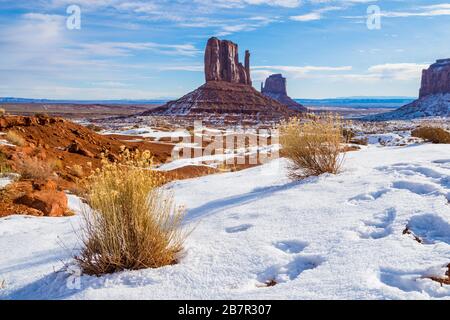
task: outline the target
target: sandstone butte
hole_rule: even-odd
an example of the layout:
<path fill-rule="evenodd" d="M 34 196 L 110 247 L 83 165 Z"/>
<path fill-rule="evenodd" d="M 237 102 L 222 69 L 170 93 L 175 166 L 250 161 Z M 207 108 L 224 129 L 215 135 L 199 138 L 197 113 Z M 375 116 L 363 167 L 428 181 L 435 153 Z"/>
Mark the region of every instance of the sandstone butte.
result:
<path fill-rule="evenodd" d="M 396 110 L 386 113 L 367 117 L 364 119 L 377 121 L 384 120 L 402 120 L 429 117 L 450 117 L 450 58 L 438 60 L 427 69 L 423 70 L 422 73 L 421 87 L 419 93 L 419 99 Z"/>
<path fill-rule="evenodd" d="M 239 63 L 238 45 L 228 40 L 220 40 L 214 37 L 208 40 L 205 51 L 204 62 L 205 84 L 175 101 L 171 101 L 161 107 L 142 113 L 143 116 L 154 115 L 175 116 L 187 119 L 191 118 L 195 120 L 216 117 L 228 118 L 232 122 L 244 118 L 260 121 L 274 121 L 291 116 L 294 112 L 281 103 L 258 92 L 252 85 L 250 70 L 250 52 L 245 50 L 245 64 Z"/>
<path fill-rule="evenodd" d="M 304 106 L 289 97 L 287 93 L 287 82 L 286 78 L 281 75 L 283 74 L 273 74 L 268 77 L 265 81 L 265 83 L 261 83 L 261 92 L 266 96 L 276 100 L 285 105 L 289 108 L 295 111 L 301 112 L 305 112 L 308 110 Z"/>

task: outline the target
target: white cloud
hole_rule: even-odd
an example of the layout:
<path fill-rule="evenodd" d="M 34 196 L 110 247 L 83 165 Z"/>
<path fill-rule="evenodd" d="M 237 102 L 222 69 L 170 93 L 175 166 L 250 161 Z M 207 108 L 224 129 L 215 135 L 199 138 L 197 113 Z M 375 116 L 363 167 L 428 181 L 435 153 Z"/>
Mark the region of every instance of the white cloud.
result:
<path fill-rule="evenodd" d="M 326 7 L 315 10 L 309 13 L 293 16 L 290 17 L 290 20 L 303 22 L 319 20 L 323 18 L 323 14 L 327 12 L 341 10 L 345 9 L 345 7 L 329 6 L 331 7 Z"/>
<path fill-rule="evenodd" d="M 422 70 L 428 67 L 428 64 L 406 63 L 387 63 L 370 66 L 365 73 L 347 73 L 354 69 L 350 66 L 341 66 L 337 67 L 329 66 L 305 66 L 301 67 L 297 66 L 256 66 L 252 68 L 252 77 L 257 81 L 263 80 L 273 73 L 282 73 L 289 78 L 295 79 L 308 78 L 312 78 L 342 80 L 365 81 L 382 81 L 387 80 L 404 81 L 420 79 Z"/>
<path fill-rule="evenodd" d="M 391 63 L 389 64 L 374 65 L 367 70 L 371 74 L 376 76 L 381 79 L 406 80 L 416 79 L 420 78 L 422 70 L 430 66 L 426 64 L 406 63 Z"/>
<path fill-rule="evenodd" d="M 271 74 L 278 73 L 282 73 L 289 78 L 295 78 L 293 79 L 314 77 L 325 72 L 337 72 L 348 71 L 352 70 L 352 66 L 342 66 L 338 67 L 328 66 L 284 66 L 277 65 L 273 66 L 258 66 L 252 67 L 252 77 L 256 80 L 263 80 Z"/>

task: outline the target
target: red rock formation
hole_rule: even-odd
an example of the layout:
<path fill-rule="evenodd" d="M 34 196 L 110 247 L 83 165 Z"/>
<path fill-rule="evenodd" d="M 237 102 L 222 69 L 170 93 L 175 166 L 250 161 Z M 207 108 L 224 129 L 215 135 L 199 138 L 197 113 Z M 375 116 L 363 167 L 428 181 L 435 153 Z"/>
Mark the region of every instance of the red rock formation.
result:
<path fill-rule="evenodd" d="M 420 98 L 422 98 L 429 95 L 443 93 L 450 93 L 450 59 L 443 59 L 435 61 L 437 62 L 428 68 L 430 69 L 423 70 L 422 75 L 422 82 L 420 92 Z"/>
<path fill-rule="evenodd" d="M 65 215 L 69 212 L 68 207 L 68 200 L 65 193 L 57 189 L 57 184 L 53 181 L 50 180 L 42 183 L 33 183 L 32 188 L 22 196 L 16 199 L 13 203 L 20 205 L 24 205 L 28 207 L 40 211 L 44 216 L 55 217 L 60 217 Z"/>
<path fill-rule="evenodd" d="M 205 51 L 205 74 L 206 82 L 215 81 L 224 81 L 234 83 L 238 83 L 251 85 L 250 70 L 250 55 L 248 51 L 246 51 L 245 66 L 239 63 L 238 52 L 238 45 L 230 41 L 226 40 L 222 41 L 214 37 L 209 39 Z"/>
<path fill-rule="evenodd" d="M 295 114 L 291 109 L 277 101 L 258 92 L 252 85 L 250 73 L 250 53 L 246 50 L 244 65 L 238 60 L 238 46 L 231 41 L 214 38 L 210 38 L 207 43 L 205 54 L 205 73 L 206 83 L 195 90 L 176 100 L 168 102 L 164 105 L 140 114 L 144 116 L 157 115 L 175 117 L 181 117 L 185 120 L 191 120 L 203 119 L 207 121 L 225 123 L 259 123 L 279 121 Z"/>
<path fill-rule="evenodd" d="M 280 74 L 275 74 L 270 76 L 266 79 L 265 84 L 261 84 L 261 91 L 264 95 L 276 100 L 281 103 L 285 105 L 289 108 L 296 111 L 302 112 L 306 112 L 308 110 L 304 106 L 298 103 L 292 99 L 287 95 L 287 83 L 286 79 Z"/>

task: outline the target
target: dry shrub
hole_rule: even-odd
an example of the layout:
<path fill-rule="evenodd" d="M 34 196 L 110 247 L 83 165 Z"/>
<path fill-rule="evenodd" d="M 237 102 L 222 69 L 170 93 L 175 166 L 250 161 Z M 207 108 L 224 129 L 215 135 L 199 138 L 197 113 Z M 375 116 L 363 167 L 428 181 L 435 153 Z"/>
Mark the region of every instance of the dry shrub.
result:
<path fill-rule="evenodd" d="M 0 108 L 0 117 L 2 117 L 6 114 L 6 110 L 2 108 Z"/>
<path fill-rule="evenodd" d="M 287 122 L 282 123 L 280 127 L 280 142 L 282 146 L 282 154 L 292 161 L 289 172 L 289 176 L 293 179 L 297 180 L 320 175 L 324 173 L 330 173 L 334 174 L 338 173 L 343 163 L 344 158 L 341 154 L 342 128 L 342 118 L 330 114 L 322 116 L 308 115 L 306 119 L 292 118 Z"/>
<path fill-rule="evenodd" d="M 11 168 L 7 162 L 7 159 L 5 154 L 0 151 L 0 176 L 4 174 L 10 173 L 11 172 Z"/>
<path fill-rule="evenodd" d="M 28 158 L 21 160 L 19 164 L 17 169 L 20 174 L 22 179 L 45 180 L 53 176 L 54 172 L 55 164 L 51 162 L 39 160 L 39 159 L 35 157 L 33 158 Z"/>
<path fill-rule="evenodd" d="M 74 164 L 70 169 L 70 173 L 74 176 L 78 178 L 80 178 L 84 176 L 84 170 L 82 166 L 80 165 Z"/>
<path fill-rule="evenodd" d="M 87 184 L 86 199 L 92 210 L 87 210 L 83 213 L 84 221 L 80 236 L 83 246 L 81 254 L 75 258 L 78 262 L 84 273 L 91 275 L 101 275 L 126 270 L 134 270 L 146 268 L 156 268 L 176 263 L 178 255 L 182 248 L 185 236 L 180 229 L 184 215 L 184 211 L 175 207 L 172 195 L 160 187 L 163 182 L 162 177 L 158 172 L 152 170 L 144 169 L 146 163 L 150 161 L 149 153 L 138 153 L 131 154 L 127 152 L 120 157 L 123 161 L 111 163 L 104 160 L 102 169 L 98 169 L 86 180 Z"/>
<path fill-rule="evenodd" d="M 98 126 L 94 124 L 90 124 L 86 125 L 86 127 L 87 128 L 95 132 L 99 132 L 103 130 L 102 127 Z"/>
<path fill-rule="evenodd" d="M 429 141 L 436 144 L 450 144 L 450 132 L 447 131 L 439 127 L 435 127 L 428 126 L 424 127 L 420 127 L 412 131 L 412 136 L 415 137 L 421 138 L 427 141 Z"/>
<path fill-rule="evenodd" d="M 6 139 L 11 143 L 17 146 L 24 146 L 26 143 L 25 139 L 14 131 L 8 131 L 6 135 Z"/>

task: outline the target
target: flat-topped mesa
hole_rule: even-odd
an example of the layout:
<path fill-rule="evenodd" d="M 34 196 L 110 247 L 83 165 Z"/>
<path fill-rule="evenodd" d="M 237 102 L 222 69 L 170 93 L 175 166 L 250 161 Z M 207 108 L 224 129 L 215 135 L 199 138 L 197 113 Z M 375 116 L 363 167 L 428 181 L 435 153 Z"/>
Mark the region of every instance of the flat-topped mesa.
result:
<path fill-rule="evenodd" d="M 215 81 L 224 81 L 232 83 L 237 83 L 251 85 L 250 66 L 250 55 L 249 51 L 246 51 L 245 60 L 245 66 L 239 62 L 238 51 L 238 45 L 228 40 L 220 40 L 214 37 L 208 40 L 205 52 L 205 74 L 206 82 Z"/>
<path fill-rule="evenodd" d="M 439 59 L 427 69 L 422 71 L 422 82 L 420 92 L 420 98 L 435 94 L 441 94 L 450 93 L 450 59 Z"/>

